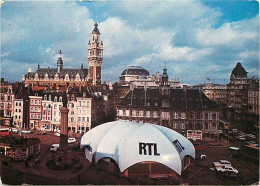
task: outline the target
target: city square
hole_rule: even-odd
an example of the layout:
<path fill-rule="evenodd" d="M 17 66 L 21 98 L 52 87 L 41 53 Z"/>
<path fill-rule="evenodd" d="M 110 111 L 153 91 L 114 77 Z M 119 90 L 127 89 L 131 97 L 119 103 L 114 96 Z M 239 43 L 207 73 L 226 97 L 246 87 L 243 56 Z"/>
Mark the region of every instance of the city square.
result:
<path fill-rule="evenodd" d="M 1 179 L 3 184 L 54 185 L 107 184 L 119 185 L 123 184 L 212 185 L 245 185 L 258 184 L 259 178 L 259 7 L 257 2 L 188 1 L 180 2 L 146 1 L 138 2 L 130 1 L 110 2 L 74 2 L 70 1 L 50 2 L 1 2 L 1 71 L 0 104 L 0 135 Z"/>

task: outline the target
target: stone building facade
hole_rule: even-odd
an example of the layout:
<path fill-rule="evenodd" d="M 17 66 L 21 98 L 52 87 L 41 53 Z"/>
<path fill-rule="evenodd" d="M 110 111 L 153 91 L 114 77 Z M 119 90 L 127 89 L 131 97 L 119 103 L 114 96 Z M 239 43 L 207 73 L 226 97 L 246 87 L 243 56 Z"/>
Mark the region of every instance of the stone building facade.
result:
<path fill-rule="evenodd" d="M 27 86 L 31 85 L 33 86 L 37 85 L 49 87 L 58 86 L 93 86 L 100 85 L 101 81 L 101 67 L 103 56 L 103 44 L 99 37 L 100 33 L 97 27 L 99 26 L 95 22 L 94 28 L 92 32 L 92 36 L 91 43 L 89 40 L 88 47 L 88 61 L 89 69 L 83 68 L 83 62 L 79 69 L 65 68 L 63 67 L 64 61 L 63 63 L 62 53 L 60 49 L 57 60 L 57 68 L 41 68 L 39 64 L 36 72 L 33 72 L 31 68 L 29 68 L 27 73 L 23 75 L 23 83 Z"/>
<path fill-rule="evenodd" d="M 227 87 L 226 85 L 216 84 L 208 83 L 203 85 L 202 84 L 202 89 L 204 93 L 209 99 L 214 101 L 219 104 L 224 105 L 226 105 L 227 99 Z"/>
<path fill-rule="evenodd" d="M 18 128 L 18 127 L 22 127 L 24 124 L 24 116 L 23 118 L 24 110 L 24 103 L 23 99 L 16 99 L 15 97 L 14 102 L 14 107 L 13 112 L 14 110 L 13 122 L 14 126 Z"/>
<path fill-rule="evenodd" d="M 104 102 L 102 93 L 97 91 L 94 89 L 90 89 L 86 87 L 87 88 L 72 89 L 74 90 L 69 91 L 67 95 L 68 99 L 68 107 L 69 111 L 68 118 L 68 122 L 69 130 L 76 132 L 84 133 L 94 127 L 102 123 L 103 123 L 104 115 Z"/>

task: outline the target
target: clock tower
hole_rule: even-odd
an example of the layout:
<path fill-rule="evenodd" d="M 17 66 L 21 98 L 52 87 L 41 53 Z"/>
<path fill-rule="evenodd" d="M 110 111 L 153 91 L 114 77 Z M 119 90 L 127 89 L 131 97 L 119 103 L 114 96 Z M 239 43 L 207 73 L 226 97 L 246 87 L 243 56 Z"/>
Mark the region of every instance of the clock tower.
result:
<path fill-rule="evenodd" d="M 93 28 L 91 40 L 89 40 L 88 47 L 88 60 L 89 68 L 88 77 L 88 81 L 92 86 L 96 86 L 101 84 L 101 68 L 103 57 L 103 44 L 101 40 L 100 39 L 100 33 L 98 29 L 98 25 L 96 22 L 94 25 L 94 30 Z"/>

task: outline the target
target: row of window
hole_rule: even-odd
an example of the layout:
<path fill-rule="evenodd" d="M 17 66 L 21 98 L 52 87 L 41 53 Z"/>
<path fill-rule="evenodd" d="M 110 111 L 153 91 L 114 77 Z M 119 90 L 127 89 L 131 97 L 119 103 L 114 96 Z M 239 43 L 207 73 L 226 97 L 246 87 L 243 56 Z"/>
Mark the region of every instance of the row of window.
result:
<path fill-rule="evenodd" d="M 56 95 L 54 98 L 55 103 L 56 102 L 58 101 L 58 97 Z M 59 102 L 62 102 L 62 97 L 60 95 L 59 100 Z M 47 100 L 47 95 L 44 95 L 44 100 Z M 49 95 L 48 100 L 51 101 L 51 95 Z"/>
<path fill-rule="evenodd" d="M 159 111 L 144 111 L 132 110 L 132 117 L 149 117 L 158 118 L 159 116 L 163 119 L 170 119 L 170 112 L 161 112 L 161 116 L 159 115 Z M 192 112 L 188 113 L 182 112 L 173 112 L 173 119 L 202 119 L 203 114 L 200 112 Z M 215 113 L 204 113 L 204 119 L 211 120 L 216 120 L 217 118 L 217 114 Z M 118 115 L 121 116 L 129 116 L 129 110 L 118 110 Z"/>
<path fill-rule="evenodd" d="M 21 115 L 15 115 L 15 119 L 21 119 Z"/>
<path fill-rule="evenodd" d="M 33 99 L 31 99 L 31 104 L 34 105 L 38 105 L 36 104 L 41 105 L 41 100 Z"/>
<path fill-rule="evenodd" d="M 36 107 L 31 106 L 30 109 L 31 112 L 41 112 L 41 107 L 37 106 L 39 107 L 35 106 Z"/>
<path fill-rule="evenodd" d="M 41 114 L 37 114 L 33 113 L 35 114 L 31 113 L 30 115 L 30 119 L 41 119 Z"/>
<path fill-rule="evenodd" d="M 51 117 L 49 116 L 47 117 L 43 116 L 43 119 L 41 120 L 46 120 L 46 117 L 49 122 L 50 120 L 51 122 Z"/>
<path fill-rule="evenodd" d="M 214 130 L 215 130 L 217 126 L 216 123 L 213 123 L 211 126 L 207 123 L 201 124 L 203 123 L 195 123 L 189 122 L 191 123 L 188 123 L 187 127 L 188 129 L 192 129 L 201 130 L 203 128 L 205 130 L 209 130 L 209 127 Z M 178 128 L 179 125 L 181 129 L 185 129 L 185 123 L 178 124 L 177 122 L 173 122 L 172 125 L 173 128 L 176 129 Z"/>
<path fill-rule="evenodd" d="M 21 106 L 21 102 L 16 102 L 16 106 Z"/>
<path fill-rule="evenodd" d="M 56 105 L 58 104 L 54 104 L 54 110 L 57 110 L 58 107 L 60 111 L 61 108 L 63 106 L 60 104 Z M 51 104 L 45 104 L 44 102 L 43 107 L 43 108 L 47 108 L 51 109 L 52 108 Z"/>
<path fill-rule="evenodd" d="M 90 105 L 90 101 L 85 101 L 87 102 L 83 101 L 79 101 L 79 106 L 84 106 L 89 107 Z"/>
<path fill-rule="evenodd" d="M 81 122 L 89 122 L 89 117 L 78 117 L 78 121 Z M 75 119 L 71 118 L 71 122 L 74 122 L 74 120 Z"/>
<path fill-rule="evenodd" d="M 89 52 L 90 56 L 93 55 L 95 55 L 95 51 L 91 51 Z M 97 51 L 97 55 L 99 55 L 100 57 L 101 53 L 102 52 Z"/>
<path fill-rule="evenodd" d="M 21 109 L 15 109 L 15 112 L 17 112 L 21 113 Z"/>
<path fill-rule="evenodd" d="M 46 110 L 43 110 L 43 115 L 46 115 L 47 112 L 47 115 L 51 115 L 51 111 L 49 110 L 46 112 Z M 56 115 L 56 111 L 54 111 L 54 115 Z M 60 113 L 60 112 L 59 112 Z M 59 115 L 60 115 L 60 114 Z"/>
<path fill-rule="evenodd" d="M 88 110 L 85 109 L 78 109 L 78 114 L 85 114 Z M 73 111 L 72 111 L 73 112 Z M 74 113 L 73 113 L 74 114 Z"/>

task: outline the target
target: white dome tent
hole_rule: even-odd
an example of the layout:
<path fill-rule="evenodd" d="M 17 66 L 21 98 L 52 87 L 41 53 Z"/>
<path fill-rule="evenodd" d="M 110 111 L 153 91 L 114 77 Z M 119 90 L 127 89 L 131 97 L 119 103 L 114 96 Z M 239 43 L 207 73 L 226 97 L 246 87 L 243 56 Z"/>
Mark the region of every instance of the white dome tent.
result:
<path fill-rule="evenodd" d="M 130 121 L 123 121 L 119 120 L 100 125 L 92 129 L 83 135 L 81 139 L 81 147 L 85 147 L 85 154 L 87 159 L 91 162 L 97 163 L 104 158 L 111 158 L 116 162 L 121 172 L 123 172 L 133 165 L 142 162 L 155 162 L 160 163 L 168 167 L 179 175 L 181 175 L 182 171 L 186 168 L 189 163 L 185 163 L 185 157 L 190 157 L 195 158 L 195 149 L 191 142 L 183 136 L 175 131 L 162 126 L 151 124 L 142 124 Z"/>

